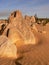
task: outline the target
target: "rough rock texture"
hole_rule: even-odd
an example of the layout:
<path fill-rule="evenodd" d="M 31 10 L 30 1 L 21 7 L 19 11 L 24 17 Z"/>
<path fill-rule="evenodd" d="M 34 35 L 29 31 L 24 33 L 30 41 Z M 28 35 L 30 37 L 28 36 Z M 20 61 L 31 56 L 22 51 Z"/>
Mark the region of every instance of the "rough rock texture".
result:
<path fill-rule="evenodd" d="M 8 21 L 6 20 L 0 20 L 0 34 L 1 36 L 8 24 Z"/>
<path fill-rule="evenodd" d="M 37 32 L 34 34 L 34 32 L 31 29 L 30 25 L 32 23 L 32 21 L 35 22 L 35 18 L 33 16 L 32 17 L 28 17 L 26 16 L 26 18 L 23 18 L 22 15 L 20 11 L 16 11 L 12 13 L 11 16 L 9 17 L 9 24 L 3 34 L 5 34 L 7 36 L 6 34 L 7 34 L 7 30 L 9 33 L 8 33 L 8 37 L 13 42 L 16 43 L 16 46 L 18 42 L 20 45 L 23 45 L 23 44 L 37 44 L 38 41 L 38 38 L 36 37 L 36 35 L 35 35 Z M 21 42 L 18 41 L 21 40 Z M 29 23 L 29 24 L 28 23 Z M 38 36 L 38 35 L 37 35 Z M 22 43 L 21 42 L 22 42 Z"/>
<path fill-rule="evenodd" d="M 0 65 L 16 65 L 13 59 L 8 58 L 4 57 L 1 58 L 0 56 Z"/>
<path fill-rule="evenodd" d="M 9 20 L 9 22 L 5 29 L 4 30 L 4 26 L 3 25 L 3 29 L 1 25 L 0 30 L 2 30 L 4 31 L 0 33 L 2 33 L 0 36 L 0 65 L 2 64 L 3 65 L 16 65 L 14 64 L 19 65 L 49 65 L 49 23 L 44 26 L 40 24 L 37 24 L 35 20 L 35 17 L 33 16 L 27 16 L 27 14 L 24 18 L 22 15 L 20 11 L 19 10 L 15 11 L 12 13 L 11 14 L 9 17 L 8 22 Z M 18 58 L 16 60 L 13 60 L 12 58 Z M 20 54 L 19 57 L 19 59 L 17 55 L 19 53 Z M 11 58 L 10 58 L 8 57 L 13 57 Z"/>
<path fill-rule="evenodd" d="M 42 38 L 41 42 L 37 45 L 34 46 L 34 45 L 23 46 L 19 48 L 19 52 L 23 54 L 23 58 L 20 60 L 19 58 L 18 62 L 23 65 L 49 65 L 49 22 L 45 27 L 44 25 L 44 30 L 48 33 L 42 34 L 44 33 L 40 33 L 40 35 Z M 47 28 L 48 28 L 48 29 L 47 30 Z"/>
<path fill-rule="evenodd" d="M 17 20 L 18 18 L 18 20 L 22 18 L 22 15 L 20 11 L 18 10 L 13 12 L 12 12 L 10 16 L 9 17 L 9 21 L 12 22 L 13 22 L 14 18 L 15 19 Z"/>
<path fill-rule="evenodd" d="M 0 38 L 0 57 L 4 57 L 11 58 L 17 58 L 17 49 L 15 45 L 11 43 L 11 41 L 5 36 L 1 35 Z"/>
<path fill-rule="evenodd" d="M 32 26 L 36 21 L 35 22 L 35 17 L 33 16 L 28 16 L 26 15 L 24 19 L 25 19 L 27 24 L 30 26 Z"/>

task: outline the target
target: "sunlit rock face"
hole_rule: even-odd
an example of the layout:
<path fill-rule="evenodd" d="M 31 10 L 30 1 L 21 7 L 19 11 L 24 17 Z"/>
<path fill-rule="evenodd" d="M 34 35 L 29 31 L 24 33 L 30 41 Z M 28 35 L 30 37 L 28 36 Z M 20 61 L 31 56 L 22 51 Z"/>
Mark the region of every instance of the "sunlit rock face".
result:
<path fill-rule="evenodd" d="M 38 34 L 38 32 L 43 33 L 44 31 L 44 26 L 42 25 L 40 25 L 36 23 L 34 25 L 33 23 L 32 29 L 34 29 Z"/>
<path fill-rule="evenodd" d="M 17 59 L 17 58 L 20 58 L 22 56 L 22 54 L 18 52 L 18 49 L 20 46 L 28 45 L 28 44 L 36 45 L 37 44 L 40 43 L 41 40 L 41 37 L 40 37 L 41 35 L 39 34 L 39 32 L 38 32 L 38 27 L 37 28 L 35 23 L 35 17 L 34 16 L 27 16 L 23 17 L 21 12 L 17 10 L 17 11 L 14 11 L 13 13 L 11 13 L 11 15 L 9 16 L 9 19 L 8 19 L 9 23 L 6 25 L 6 22 L 5 25 L 7 26 L 5 28 L 4 30 L 2 29 L 3 31 L 2 34 L 0 35 L 0 57 L 10 58 L 10 59 Z M 37 26 L 39 26 L 37 25 Z M 2 27 L 1 27 L 2 28 Z"/>
<path fill-rule="evenodd" d="M 17 46 L 20 45 L 19 43 L 23 44 L 21 43 L 23 42 L 24 44 L 23 40 L 24 41 L 21 35 L 21 32 L 15 27 L 17 26 L 15 26 L 11 23 L 10 23 L 5 30 L 3 34 L 3 35 L 7 36 L 10 41 L 15 44 L 16 44 L 17 41 Z M 20 41 L 21 42 L 19 42 L 19 41 Z"/>
<path fill-rule="evenodd" d="M 30 20 L 33 22 L 36 22 L 34 15 L 33 17 L 32 15 Z"/>
<path fill-rule="evenodd" d="M 9 21 L 12 22 L 14 21 L 12 20 L 20 20 L 22 17 L 22 13 L 18 10 L 13 12 L 12 12 L 10 16 L 9 17 Z"/>
<path fill-rule="evenodd" d="M 31 23 L 31 21 L 34 22 L 35 22 L 35 17 L 33 16 L 27 16 L 27 14 L 24 18 L 29 21 L 29 19 Z"/>
<path fill-rule="evenodd" d="M 39 38 L 36 38 L 36 36 L 32 30 L 31 31 L 31 26 L 30 26 L 32 22 L 35 22 L 35 18 L 34 17 L 30 17 L 26 16 L 26 18 L 23 18 L 21 12 L 20 11 L 17 11 L 13 12 L 9 18 L 9 24 L 5 30 L 3 34 L 4 35 L 6 35 L 11 41 L 12 42 L 19 46 L 19 45 L 28 44 L 37 44 L 37 39 Z M 28 23 L 29 23 L 29 24 L 28 25 Z M 35 32 L 36 32 L 36 31 L 35 30 Z M 37 34 L 37 36 L 38 36 L 38 35 Z"/>
<path fill-rule="evenodd" d="M 0 38 L 0 57 L 10 58 L 15 59 L 17 58 L 17 49 L 15 45 L 11 43 L 11 41 L 5 36 L 1 35 Z"/>
<path fill-rule="evenodd" d="M 24 21 L 30 26 L 32 26 L 36 21 L 35 22 L 35 17 L 33 16 L 27 16 L 27 15 L 23 18 L 27 21 Z"/>

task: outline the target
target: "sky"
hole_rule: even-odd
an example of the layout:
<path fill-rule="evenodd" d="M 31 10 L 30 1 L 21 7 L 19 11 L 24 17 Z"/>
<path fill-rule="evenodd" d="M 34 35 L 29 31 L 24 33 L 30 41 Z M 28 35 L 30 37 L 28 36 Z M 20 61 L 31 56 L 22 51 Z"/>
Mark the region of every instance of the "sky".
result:
<path fill-rule="evenodd" d="M 0 0 L 0 18 L 8 18 L 11 12 L 15 11 L 16 10 L 20 10 L 24 16 L 25 15 L 34 16 L 36 13 L 37 15 L 37 17 L 43 18 L 47 17 L 45 18 L 49 18 L 49 0 Z"/>

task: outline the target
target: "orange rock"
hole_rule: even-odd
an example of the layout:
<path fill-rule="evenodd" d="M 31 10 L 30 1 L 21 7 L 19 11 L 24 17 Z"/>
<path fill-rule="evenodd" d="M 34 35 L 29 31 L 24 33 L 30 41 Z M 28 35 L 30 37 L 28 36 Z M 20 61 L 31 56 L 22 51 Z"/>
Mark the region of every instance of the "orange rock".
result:
<path fill-rule="evenodd" d="M 10 58 L 15 59 L 17 58 L 17 49 L 15 45 L 11 43 L 11 41 L 5 36 L 1 35 L 0 38 L 0 57 Z"/>

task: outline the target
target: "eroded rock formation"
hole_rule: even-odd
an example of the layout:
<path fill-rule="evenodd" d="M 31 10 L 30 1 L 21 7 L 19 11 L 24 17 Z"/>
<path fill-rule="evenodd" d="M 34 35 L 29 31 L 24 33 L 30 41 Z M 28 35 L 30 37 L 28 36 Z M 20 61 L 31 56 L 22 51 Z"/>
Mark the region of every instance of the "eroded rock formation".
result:
<path fill-rule="evenodd" d="M 0 20 L 0 35 L 2 35 L 2 34 L 7 26 L 8 26 L 8 20 Z"/>
<path fill-rule="evenodd" d="M 11 43 L 11 41 L 5 36 L 1 35 L 0 38 L 0 57 L 3 57 L 1 58 L 6 57 L 4 58 L 8 57 L 6 58 L 12 58 L 13 59 L 17 58 L 17 49 L 15 45 Z"/>
<path fill-rule="evenodd" d="M 39 36 L 37 35 L 35 35 L 37 32 L 34 30 L 36 33 L 34 35 L 34 33 L 31 28 L 31 23 L 33 25 L 35 23 L 35 19 L 34 16 L 30 17 L 29 16 L 25 16 L 25 18 L 23 18 L 21 12 L 20 11 L 16 11 L 12 13 L 9 18 L 9 23 L 7 27 L 3 33 L 5 35 L 11 40 L 11 42 L 15 43 L 17 46 L 19 42 L 20 45 L 27 44 L 37 44 L 39 42 L 36 40 L 40 40 L 35 36 Z"/>
<path fill-rule="evenodd" d="M 17 49 L 19 47 L 24 45 L 28 45 L 29 44 L 35 45 L 41 43 L 41 40 L 44 40 L 44 35 L 47 36 L 48 39 L 48 32 L 46 32 L 47 31 L 47 28 L 49 30 L 48 26 L 49 26 L 49 24 L 47 24 L 46 26 L 43 27 L 41 24 L 37 24 L 34 16 L 28 16 L 27 15 L 23 17 L 21 12 L 18 10 L 13 12 L 13 13 L 11 13 L 11 15 L 9 17 L 8 20 L 3 22 L 3 20 L 2 21 L 0 21 L 0 57 L 7 57 L 7 58 L 10 57 L 10 58 L 14 58 L 15 59 L 18 58 L 18 55 L 19 55 L 20 58 L 20 55 L 18 54 Z M 44 41 L 42 41 L 43 43 Z M 43 34 L 43 37 L 42 37 Z M 38 49 L 38 50 L 40 50 Z M 46 32 L 46 33 L 45 32 Z M 46 39 L 45 39 L 46 40 Z"/>

